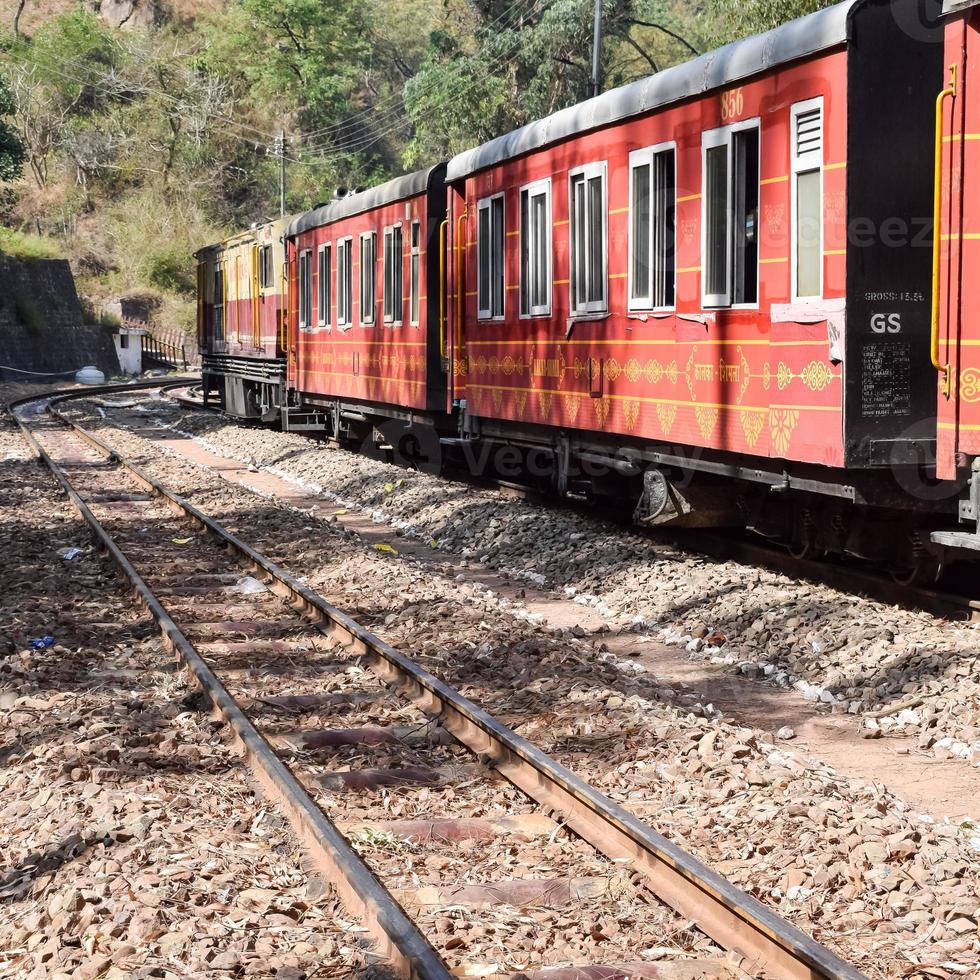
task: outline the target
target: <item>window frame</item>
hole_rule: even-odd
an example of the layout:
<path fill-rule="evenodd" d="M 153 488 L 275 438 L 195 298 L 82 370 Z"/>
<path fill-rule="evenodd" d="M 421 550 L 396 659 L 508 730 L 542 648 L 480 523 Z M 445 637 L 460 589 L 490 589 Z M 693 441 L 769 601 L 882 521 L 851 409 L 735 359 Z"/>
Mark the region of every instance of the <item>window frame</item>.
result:
<path fill-rule="evenodd" d="M 421 221 L 416 218 L 410 222 L 410 258 L 409 275 L 410 281 L 409 318 L 411 326 L 419 326 L 421 317 L 422 247 Z"/>
<path fill-rule="evenodd" d="M 569 309 L 571 317 L 587 316 L 592 314 L 609 312 L 609 241 L 608 228 L 609 216 L 608 193 L 608 162 L 604 160 L 590 163 L 568 170 L 569 260 Z M 590 180 L 598 176 L 602 178 L 602 200 L 603 220 L 601 224 L 602 238 L 602 300 L 587 301 L 580 307 L 576 302 L 577 283 L 576 278 L 577 254 L 575 244 L 576 231 L 574 193 L 574 181 L 581 176 L 587 187 Z"/>
<path fill-rule="evenodd" d="M 701 290 L 702 308 L 709 309 L 755 310 L 760 309 L 761 263 L 761 246 L 756 271 L 756 301 L 752 303 L 734 303 L 734 196 L 733 192 L 734 168 L 734 137 L 737 133 L 753 130 L 757 132 L 759 156 L 758 197 L 761 203 L 762 171 L 762 135 L 761 116 L 751 118 L 702 132 L 702 170 L 701 247 Z M 710 150 L 721 146 L 727 147 L 726 191 L 727 195 L 727 256 L 726 269 L 727 291 L 723 294 L 707 294 L 708 268 L 708 252 L 707 247 L 709 198 L 707 157 Z M 757 218 L 757 234 L 761 231 Z"/>
<path fill-rule="evenodd" d="M 791 106 L 790 124 L 791 224 L 790 256 L 791 270 L 791 295 L 793 303 L 818 303 L 823 300 L 825 289 L 825 267 L 824 257 L 826 212 L 825 183 L 826 155 L 826 117 L 823 95 L 796 103 Z M 800 176 L 815 172 L 819 172 L 820 206 L 819 243 L 819 290 L 817 294 L 804 296 L 799 295 L 798 202 L 798 180 Z M 814 165 L 812 161 L 800 159 L 797 149 L 797 131 L 798 117 L 814 110 L 820 109 L 821 138 L 818 162 Z"/>
<path fill-rule="evenodd" d="M 259 245 L 259 276 L 260 280 L 259 285 L 260 291 L 274 287 L 274 274 L 273 245 L 270 243 Z"/>
<path fill-rule="evenodd" d="M 403 222 L 399 221 L 384 227 L 383 233 L 383 301 L 382 305 L 383 321 L 385 325 L 394 327 L 403 325 L 404 317 L 404 245 Z M 390 270 L 393 279 L 397 279 L 397 295 L 389 295 L 389 272 Z M 395 263 L 394 252 L 396 232 L 398 233 L 399 251 L 399 259 Z M 389 270 L 388 247 L 389 237 L 391 242 L 392 262 Z M 392 310 L 388 313 L 389 299 L 391 300 Z M 396 292 L 392 281 L 392 294 Z"/>
<path fill-rule="evenodd" d="M 317 326 L 329 328 L 332 324 L 332 243 L 326 242 L 319 245 L 317 249 L 317 288 L 316 292 L 317 304 Z"/>
<path fill-rule="evenodd" d="M 506 319 L 507 294 L 507 274 L 506 249 L 507 239 L 506 203 L 505 192 L 501 191 L 478 200 L 477 205 L 476 240 L 477 259 L 476 264 L 477 286 L 477 319 L 486 322 L 499 322 Z M 481 259 L 480 232 L 480 213 L 484 210 L 489 211 L 488 228 L 490 255 L 488 290 L 488 307 L 480 307 L 480 281 Z M 494 210 L 493 203 L 498 200 L 502 201 L 501 214 L 502 227 L 500 236 L 501 246 L 498 270 L 493 257 L 494 230 L 493 221 Z M 501 309 L 499 313 L 493 313 L 495 272 L 499 272 L 501 283 Z"/>
<path fill-rule="evenodd" d="M 519 318 L 524 320 L 552 316 L 554 283 L 553 262 L 553 189 L 551 176 L 520 186 L 518 196 L 518 276 L 519 298 Z M 524 252 L 523 202 L 524 195 L 528 194 L 528 215 L 530 219 L 532 199 L 545 194 L 546 206 L 545 226 L 546 230 L 546 267 L 545 271 L 547 302 L 544 306 L 535 306 L 531 300 L 533 280 L 528 282 L 528 307 L 524 308 L 524 289 L 525 285 Z M 533 266 L 529 247 L 529 268 Z"/>
<path fill-rule="evenodd" d="M 353 236 L 349 235 L 336 240 L 337 254 L 336 269 L 337 303 L 337 328 L 347 330 L 353 328 Z M 346 274 L 343 282 L 341 278 L 341 271 L 345 266 Z M 341 253 L 344 254 L 345 262 L 341 262 Z M 342 297 L 344 307 L 342 316 Z"/>
<path fill-rule="evenodd" d="M 298 299 L 298 324 L 300 332 L 308 332 L 312 327 L 312 302 L 313 294 L 312 285 L 313 263 L 313 247 L 308 247 L 300 250 L 298 256 L 298 281 L 297 285 Z"/>
<path fill-rule="evenodd" d="M 359 311 L 358 322 L 363 327 L 373 327 L 377 321 L 377 233 L 373 230 L 359 233 L 359 275 L 358 279 L 359 287 Z M 371 317 L 365 317 L 364 303 L 365 295 L 365 273 L 367 268 L 370 268 L 371 283 L 370 281 Z M 371 244 L 372 260 L 369 267 L 364 261 L 364 245 L 368 240 Z"/>
<path fill-rule="evenodd" d="M 629 311 L 658 312 L 674 312 L 677 308 L 677 243 L 678 153 L 677 141 L 670 140 L 631 151 L 629 155 L 628 208 L 628 234 L 627 307 Z M 651 197 L 650 244 L 651 264 L 653 257 L 653 238 L 654 218 L 652 196 L 653 188 L 652 181 L 654 160 L 659 154 L 673 152 L 674 221 L 672 253 L 673 257 L 673 304 L 656 307 L 653 302 L 653 270 L 651 265 L 649 288 L 646 297 L 634 297 L 634 195 L 634 172 L 639 167 L 645 165 L 650 167 L 651 179 L 650 191 Z"/>

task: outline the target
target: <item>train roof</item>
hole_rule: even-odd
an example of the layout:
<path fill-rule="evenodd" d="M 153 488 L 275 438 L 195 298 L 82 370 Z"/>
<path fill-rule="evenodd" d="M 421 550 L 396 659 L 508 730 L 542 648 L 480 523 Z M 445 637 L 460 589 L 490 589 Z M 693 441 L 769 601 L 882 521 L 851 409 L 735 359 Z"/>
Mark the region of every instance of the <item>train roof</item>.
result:
<path fill-rule="evenodd" d="M 441 163 L 432 167 L 395 178 L 385 183 L 358 193 L 333 201 L 299 215 L 292 220 L 285 231 L 286 237 L 291 237 L 314 228 L 320 227 L 383 206 L 425 193 L 433 176 L 446 166 Z"/>
<path fill-rule="evenodd" d="M 845 43 L 848 39 L 848 19 L 852 9 L 865 0 L 847 0 L 841 3 L 780 26 L 770 31 L 735 42 L 684 63 L 557 112 L 453 157 L 448 164 L 447 181 L 457 180 L 489 167 L 568 138 L 720 88 L 778 66 L 798 60 Z"/>
<path fill-rule="evenodd" d="M 251 227 L 237 232 L 222 240 L 203 246 L 194 253 L 194 258 L 199 258 L 207 253 L 228 249 L 236 246 L 258 237 L 258 232 L 268 229 L 274 229 L 278 226 L 282 226 L 293 219 L 290 215 L 285 217 L 278 217 L 255 223 Z"/>

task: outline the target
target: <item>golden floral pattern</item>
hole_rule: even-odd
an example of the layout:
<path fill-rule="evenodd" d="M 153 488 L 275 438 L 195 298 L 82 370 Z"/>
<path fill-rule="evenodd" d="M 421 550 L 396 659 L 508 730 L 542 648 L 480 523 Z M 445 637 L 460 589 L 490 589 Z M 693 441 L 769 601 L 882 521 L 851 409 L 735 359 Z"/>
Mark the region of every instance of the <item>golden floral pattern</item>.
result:
<path fill-rule="evenodd" d="M 971 367 L 963 370 L 960 376 L 960 395 L 963 401 L 972 403 L 980 400 L 980 371 L 976 368 Z"/>
<path fill-rule="evenodd" d="M 677 414 L 677 406 L 668 404 L 657 404 L 657 414 L 664 436 L 670 436 Z"/>
<path fill-rule="evenodd" d="M 783 362 L 779 362 L 777 370 L 777 386 L 780 391 L 785 390 L 793 380 L 794 375 L 790 368 Z"/>
<path fill-rule="evenodd" d="M 750 384 L 751 380 L 751 367 L 746 356 L 741 346 L 737 348 L 741 372 L 741 384 L 737 403 L 742 404 Z"/>
<path fill-rule="evenodd" d="M 622 373 L 622 368 L 618 361 L 614 358 L 610 358 L 606 363 L 606 375 L 610 381 L 616 381 Z"/>
<path fill-rule="evenodd" d="M 772 379 L 772 371 L 770 363 L 766 362 L 763 368 L 762 378 L 764 390 L 768 392 L 770 390 Z"/>
<path fill-rule="evenodd" d="M 765 417 L 763 413 L 747 412 L 740 412 L 740 419 L 746 443 L 750 448 L 755 448 L 762 430 L 765 423 Z"/>
<path fill-rule="evenodd" d="M 525 391 L 521 391 L 515 394 L 515 407 L 518 417 L 523 418 L 526 409 L 529 392 Z"/>
<path fill-rule="evenodd" d="M 823 391 L 830 383 L 834 379 L 835 375 L 831 368 L 823 361 L 811 361 L 800 375 L 800 379 L 811 391 L 818 392 Z"/>
<path fill-rule="evenodd" d="M 578 416 L 580 407 L 581 395 L 570 393 L 564 393 L 563 398 L 567 415 L 570 421 L 574 423 Z"/>
<path fill-rule="evenodd" d="M 609 416 L 611 408 L 611 404 L 609 399 L 605 397 L 593 399 L 593 406 L 598 423 L 600 427 L 604 427 Z"/>
<path fill-rule="evenodd" d="M 494 413 L 495 415 L 499 415 L 501 411 L 503 399 L 503 392 L 498 389 L 492 390 L 492 402 Z"/>
<path fill-rule="evenodd" d="M 704 441 L 709 441 L 714 431 L 718 421 L 719 415 L 718 409 L 699 406 L 695 408 L 696 421 Z"/>
<path fill-rule="evenodd" d="M 538 391 L 538 397 L 539 411 L 542 418 L 546 419 L 550 417 L 553 399 L 553 391 Z"/>
<path fill-rule="evenodd" d="M 798 410 L 774 408 L 770 410 L 769 422 L 772 447 L 776 454 L 783 456 L 787 454 L 794 433 L 799 423 L 800 415 Z"/>
<path fill-rule="evenodd" d="M 695 369 L 697 350 L 696 345 L 692 350 L 686 365 L 685 373 L 687 385 L 689 390 L 692 401 L 696 401 L 695 384 L 694 380 L 695 374 Z"/>
<path fill-rule="evenodd" d="M 631 399 L 624 402 L 623 411 L 625 424 L 628 431 L 633 431 L 636 425 L 639 416 L 640 408 L 640 401 Z"/>
<path fill-rule="evenodd" d="M 635 383 L 639 381 L 644 371 L 638 361 L 634 358 L 630 358 L 625 365 L 625 373 L 627 380 L 631 383 Z"/>

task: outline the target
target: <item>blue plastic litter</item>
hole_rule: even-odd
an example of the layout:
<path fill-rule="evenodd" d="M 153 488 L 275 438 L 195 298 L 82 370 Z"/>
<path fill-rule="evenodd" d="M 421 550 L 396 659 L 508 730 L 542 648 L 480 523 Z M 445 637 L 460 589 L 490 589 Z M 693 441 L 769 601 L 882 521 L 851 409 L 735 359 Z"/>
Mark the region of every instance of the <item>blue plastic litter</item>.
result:
<path fill-rule="evenodd" d="M 55 642 L 55 637 L 49 635 L 41 638 L 33 639 L 31 642 L 31 648 L 35 650 L 42 650 L 51 647 Z"/>

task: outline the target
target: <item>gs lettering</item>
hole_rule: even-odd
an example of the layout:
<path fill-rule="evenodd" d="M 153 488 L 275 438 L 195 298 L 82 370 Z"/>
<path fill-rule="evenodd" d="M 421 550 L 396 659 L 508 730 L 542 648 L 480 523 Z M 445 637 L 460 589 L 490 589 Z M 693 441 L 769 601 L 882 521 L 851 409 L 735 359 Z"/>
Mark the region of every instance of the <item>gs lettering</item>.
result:
<path fill-rule="evenodd" d="M 888 314 L 880 313 L 872 315 L 871 322 L 871 328 L 873 333 L 878 334 L 898 334 L 902 332 L 901 313 L 894 313 Z"/>

